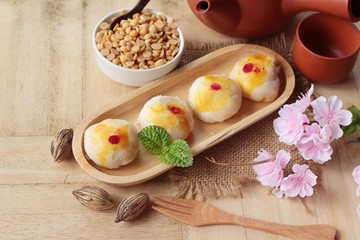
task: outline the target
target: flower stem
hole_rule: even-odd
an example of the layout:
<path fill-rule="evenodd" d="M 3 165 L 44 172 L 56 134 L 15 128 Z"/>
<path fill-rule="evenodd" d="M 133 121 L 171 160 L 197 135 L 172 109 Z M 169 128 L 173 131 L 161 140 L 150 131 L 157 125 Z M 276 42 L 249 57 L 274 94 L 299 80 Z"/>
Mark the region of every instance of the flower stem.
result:
<path fill-rule="evenodd" d="M 356 137 L 358 138 L 355 138 L 346 142 L 347 143 L 356 143 L 360 142 L 360 137 Z"/>
<path fill-rule="evenodd" d="M 272 158 L 256 162 L 240 163 L 232 163 L 218 162 L 212 157 L 210 158 L 206 157 L 206 161 L 207 160 L 212 163 L 217 165 L 224 166 L 251 166 L 264 163 L 269 162 L 274 160 L 274 158 Z"/>

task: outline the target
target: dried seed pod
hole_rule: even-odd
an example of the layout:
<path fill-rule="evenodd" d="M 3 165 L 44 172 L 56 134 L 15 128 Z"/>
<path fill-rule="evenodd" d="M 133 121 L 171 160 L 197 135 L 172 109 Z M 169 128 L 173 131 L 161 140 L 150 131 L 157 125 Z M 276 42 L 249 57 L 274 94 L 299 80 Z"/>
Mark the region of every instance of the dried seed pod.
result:
<path fill-rule="evenodd" d="M 76 190 L 75 189 L 72 193 L 81 204 L 90 209 L 99 211 L 100 210 L 104 210 L 109 209 L 115 206 L 113 201 L 110 195 L 104 190 L 98 187 L 94 186 L 88 186 L 88 185 Z"/>
<path fill-rule="evenodd" d="M 72 157 L 72 145 L 73 133 L 73 129 L 63 129 L 63 130 L 57 133 L 54 138 L 51 144 L 51 148 L 50 150 L 53 157 L 56 162 L 60 162 L 65 159 Z"/>
<path fill-rule="evenodd" d="M 146 193 L 139 193 L 125 199 L 119 204 L 117 211 L 117 215 L 115 221 L 117 223 L 123 221 L 130 221 L 135 219 L 136 218 L 145 210 L 149 203 L 149 195 Z"/>

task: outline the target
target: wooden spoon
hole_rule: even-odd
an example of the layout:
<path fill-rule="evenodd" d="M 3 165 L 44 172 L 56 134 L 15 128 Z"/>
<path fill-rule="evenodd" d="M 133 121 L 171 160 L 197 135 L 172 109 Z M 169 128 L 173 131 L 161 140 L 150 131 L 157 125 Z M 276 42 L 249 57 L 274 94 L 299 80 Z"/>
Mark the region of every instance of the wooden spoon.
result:
<path fill-rule="evenodd" d="M 114 20 L 112 22 L 110 25 L 109 29 L 113 30 L 115 26 L 117 23 L 120 24 L 120 21 L 124 19 L 131 18 L 132 18 L 135 13 L 140 13 L 148 3 L 151 0 L 139 0 L 137 4 L 134 6 L 132 10 L 131 10 L 127 13 L 118 17 Z"/>

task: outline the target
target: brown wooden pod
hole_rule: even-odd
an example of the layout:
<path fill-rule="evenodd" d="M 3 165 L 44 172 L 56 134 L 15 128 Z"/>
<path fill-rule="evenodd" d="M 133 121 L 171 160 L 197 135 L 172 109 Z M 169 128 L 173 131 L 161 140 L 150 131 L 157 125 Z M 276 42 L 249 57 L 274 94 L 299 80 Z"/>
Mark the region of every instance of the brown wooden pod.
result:
<path fill-rule="evenodd" d="M 149 195 L 146 193 L 139 193 L 125 199 L 119 204 L 117 211 L 117 215 L 114 221 L 117 223 L 123 221 L 129 221 L 133 220 L 139 216 L 147 207 L 149 203 Z"/>

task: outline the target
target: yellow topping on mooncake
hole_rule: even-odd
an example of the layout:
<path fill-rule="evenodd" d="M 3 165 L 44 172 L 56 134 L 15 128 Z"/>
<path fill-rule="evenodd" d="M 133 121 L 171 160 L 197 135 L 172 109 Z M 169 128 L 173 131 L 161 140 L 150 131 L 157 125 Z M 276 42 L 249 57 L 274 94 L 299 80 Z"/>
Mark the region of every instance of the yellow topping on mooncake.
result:
<path fill-rule="evenodd" d="M 228 105 L 231 100 L 232 96 L 228 90 L 234 83 L 228 77 L 222 76 L 209 75 L 203 77 L 201 81 L 201 88 L 197 90 L 194 96 L 194 101 L 196 110 L 200 112 L 210 112 L 217 111 L 223 108 Z"/>
<path fill-rule="evenodd" d="M 119 127 L 106 124 L 100 124 L 94 128 L 94 132 L 91 136 L 91 142 L 95 145 L 102 141 L 103 145 L 100 152 L 96 153 L 100 161 L 99 166 L 106 166 L 106 160 L 109 154 L 113 151 L 119 150 L 125 148 L 128 144 L 128 136 L 129 126 L 127 125 L 121 126 Z"/>
<path fill-rule="evenodd" d="M 273 65 L 273 61 L 270 56 L 259 54 L 251 55 L 241 63 L 242 68 L 238 69 L 239 79 L 239 83 L 242 89 L 245 94 L 251 94 L 254 89 L 264 84 L 267 76 L 269 67 Z"/>
<path fill-rule="evenodd" d="M 247 98 L 251 99 L 255 101 L 263 101 L 268 102 L 272 101 L 276 98 L 279 89 L 280 81 L 278 75 L 278 69 L 275 65 L 275 58 L 273 55 L 256 53 L 244 57 L 237 62 L 233 68 L 230 74 L 230 78 L 238 83 L 242 90 L 243 96 Z"/>
<path fill-rule="evenodd" d="M 192 131 L 194 125 L 194 121 L 192 116 L 192 112 L 190 108 L 185 101 L 176 96 L 155 96 L 147 101 L 144 106 L 140 112 L 138 120 L 141 128 L 144 128 L 152 125 L 156 125 L 165 129 L 169 133 L 171 140 L 180 139 L 186 139 Z"/>
<path fill-rule="evenodd" d="M 139 147 L 139 141 L 137 137 L 138 132 L 134 124 L 128 121 L 120 119 L 104 119 L 103 121 L 93 124 L 86 129 L 84 133 L 84 149 L 89 159 L 99 166 L 110 169 L 114 169 L 128 164 L 135 160 Z"/>
<path fill-rule="evenodd" d="M 238 83 L 223 75 L 206 75 L 198 78 L 193 82 L 189 89 L 188 99 L 192 109 L 198 118 L 204 122 L 211 123 L 222 122 L 236 114 L 241 106 L 242 98 L 241 90 Z"/>
<path fill-rule="evenodd" d="M 172 128 L 183 128 L 184 131 L 191 131 L 190 128 L 189 124 L 184 111 L 180 105 L 176 103 L 169 103 L 165 104 L 158 102 L 157 102 L 150 106 L 150 113 L 146 118 L 147 121 L 151 122 L 155 125 L 159 126 L 165 129 Z"/>

